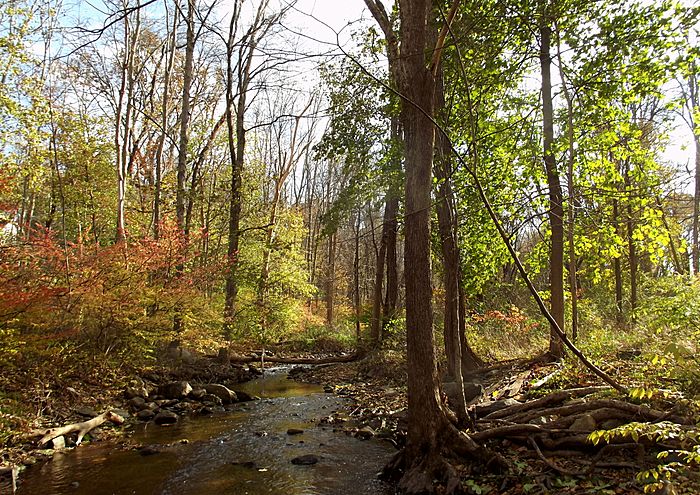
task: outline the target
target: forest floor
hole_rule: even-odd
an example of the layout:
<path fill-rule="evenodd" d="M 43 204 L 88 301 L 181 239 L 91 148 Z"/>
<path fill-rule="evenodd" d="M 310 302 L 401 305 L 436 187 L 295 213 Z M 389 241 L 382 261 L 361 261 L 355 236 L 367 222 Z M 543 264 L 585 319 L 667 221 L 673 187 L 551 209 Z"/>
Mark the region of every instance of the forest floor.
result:
<path fill-rule="evenodd" d="M 483 386 L 482 394 L 473 400 L 469 410 L 476 423 L 475 437 L 482 435 L 487 446 L 503 455 L 511 466 L 510 473 L 493 474 L 467 459 L 453 460 L 461 475 L 463 491 L 472 494 L 624 494 L 630 493 L 700 494 L 700 478 L 697 471 L 698 465 L 690 462 L 690 469 L 685 469 L 682 463 L 671 465 L 669 470 L 660 470 L 658 479 L 654 479 L 653 470 L 661 462 L 656 458 L 660 451 L 691 447 L 672 438 L 661 438 L 645 433 L 644 425 L 663 425 L 663 421 L 689 431 L 698 417 L 684 415 L 672 398 L 647 400 L 653 407 L 639 405 L 640 401 L 620 397 L 579 368 L 573 373 L 561 365 L 519 360 L 499 363 L 465 379 Z M 330 420 L 341 423 L 352 418 L 362 432 L 369 431 L 399 448 L 405 444 L 407 422 L 404 368 L 400 353 L 389 352 L 370 356 L 361 361 L 292 369 L 290 375 L 299 380 L 323 384 L 326 390 L 352 399 L 352 407 Z M 630 428 L 625 434 L 594 445 L 587 439 L 590 432 L 597 429 L 626 428 Z M 622 353 L 615 365 L 623 378 L 625 370 L 638 355 Z M 539 434 L 535 429 L 560 422 L 558 429 Z M 494 410 L 493 404 L 507 404 L 503 411 Z M 523 414 L 532 419 L 523 425 Z M 484 416 L 502 418 L 488 420 Z M 681 459 L 665 458 L 667 462 Z M 628 409 L 627 414 L 618 408 Z"/>
<path fill-rule="evenodd" d="M 637 395 L 637 399 L 619 396 L 574 363 L 555 364 L 522 360 L 496 363 L 465 379 L 478 388 L 469 409 L 477 427 L 471 436 L 506 457 L 511 467 L 508 473 L 493 474 L 468 459 L 454 459 L 466 494 L 605 494 L 646 493 L 683 494 L 700 494 L 697 459 L 688 461 L 679 451 L 698 445 L 697 412 L 686 409 L 687 403 L 669 390 Z M 15 408 L 1 415 L 3 431 L 0 465 L 30 464 L 53 453 L 49 450 L 37 449 L 30 432 L 86 419 L 108 409 L 126 412 L 130 406 L 124 392 L 136 379 L 147 382 L 150 390 L 179 379 L 197 383 L 221 383 L 232 385 L 253 377 L 256 364 L 222 364 L 213 357 L 199 357 L 194 365 L 181 362 L 142 370 L 109 370 L 98 366 L 58 372 L 43 366 L 28 373 L 0 376 L 0 395 Z M 361 438 L 376 437 L 401 448 L 406 441 L 406 362 L 401 351 L 386 349 L 355 361 L 298 366 L 289 371 L 293 379 L 322 384 L 327 392 L 352 399 L 350 408 L 322 419 Z M 621 381 L 644 365 L 642 356 L 634 351 L 622 351 L 606 364 Z M 277 358 L 312 361 L 329 357 L 347 361 L 348 354 L 288 351 L 277 354 Z M 113 440 L 124 434 L 124 429 L 107 427 L 92 432 L 90 441 Z M 592 430 L 623 429 L 594 446 L 588 438 Z M 664 461 L 678 462 L 655 472 L 658 452 L 672 451 Z M 656 490 L 649 490 L 650 482 L 659 482 Z M 256 359 L 253 352 L 246 360 Z"/>

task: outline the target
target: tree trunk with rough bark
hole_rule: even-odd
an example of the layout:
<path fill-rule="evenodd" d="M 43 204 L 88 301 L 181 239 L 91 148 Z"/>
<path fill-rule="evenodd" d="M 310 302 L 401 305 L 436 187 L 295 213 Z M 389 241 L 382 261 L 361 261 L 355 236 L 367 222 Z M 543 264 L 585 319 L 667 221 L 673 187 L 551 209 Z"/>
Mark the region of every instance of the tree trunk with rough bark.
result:
<path fill-rule="evenodd" d="M 483 364 L 470 348 L 466 340 L 465 327 L 460 323 L 465 321 L 462 314 L 465 309 L 462 304 L 461 275 L 460 255 L 458 238 L 456 202 L 451 179 L 452 171 L 451 146 L 446 136 L 440 133 L 437 135 L 436 160 L 434 171 L 439 183 L 438 194 L 436 204 L 440 242 L 444 267 L 445 300 L 444 317 L 444 344 L 448 367 L 448 373 L 458 384 L 462 383 L 462 373 L 476 370 Z M 439 80 L 436 92 L 436 107 L 443 108 L 445 104 L 443 82 Z"/>
<path fill-rule="evenodd" d="M 559 174 L 557 168 L 553 149 L 554 135 L 554 120 L 551 75 L 551 56 L 550 52 L 551 38 L 551 28 L 545 24 L 539 27 L 540 35 L 540 62 L 542 82 L 543 122 L 543 153 L 549 192 L 549 218 L 551 237 L 549 277 L 550 285 L 550 311 L 560 328 L 564 330 L 564 282 L 563 278 L 564 264 L 564 236 L 562 192 Z M 549 354 L 553 357 L 558 359 L 562 357 L 564 352 L 564 346 L 553 328 L 550 333 Z"/>
<path fill-rule="evenodd" d="M 401 113 L 405 144 L 405 270 L 411 274 L 406 279 L 406 320 L 408 375 L 408 435 L 406 447 L 390 464 L 389 469 L 399 469 L 403 473 L 398 487 L 403 493 L 414 494 L 435 493 L 435 482 L 445 484 L 445 492 L 454 493 L 459 487 L 459 475 L 446 459 L 453 454 L 470 455 L 489 465 L 492 461 L 502 467 L 504 461 L 478 445 L 468 436 L 453 426 L 441 401 L 434 346 L 430 249 L 430 221 L 432 170 L 435 136 L 435 127 L 433 122 L 435 81 L 431 68 L 426 67 L 426 56 L 436 53 L 433 59 L 439 62 L 440 42 L 431 51 L 429 29 L 432 24 L 432 3 L 427 0 L 400 0 L 399 5 L 401 50 L 400 75 L 398 88 L 403 97 Z"/>

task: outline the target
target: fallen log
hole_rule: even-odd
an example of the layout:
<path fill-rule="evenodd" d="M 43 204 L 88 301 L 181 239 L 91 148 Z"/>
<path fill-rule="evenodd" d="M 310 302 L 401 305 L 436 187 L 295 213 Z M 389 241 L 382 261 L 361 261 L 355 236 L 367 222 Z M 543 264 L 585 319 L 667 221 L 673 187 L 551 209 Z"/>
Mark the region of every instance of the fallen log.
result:
<path fill-rule="evenodd" d="M 41 446 L 56 438 L 76 432 L 78 433 L 76 445 L 80 445 L 84 436 L 92 430 L 97 427 L 108 421 L 120 426 L 124 421 L 123 417 L 111 411 L 107 411 L 89 420 L 82 422 L 70 424 L 65 426 L 52 428 L 47 430 L 38 430 L 36 434 L 43 434 L 43 437 L 39 440 L 38 445 Z"/>
<path fill-rule="evenodd" d="M 320 358 L 290 358 L 266 356 L 264 359 L 265 363 L 290 364 L 302 364 L 313 365 L 322 364 L 345 363 L 352 362 L 360 359 L 364 356 L 356 353 L 348 355 Z M 249 363 L 260 362 L 261 358 L 258 356 L 231 356 L 229 361 L 240 363 Z"/>

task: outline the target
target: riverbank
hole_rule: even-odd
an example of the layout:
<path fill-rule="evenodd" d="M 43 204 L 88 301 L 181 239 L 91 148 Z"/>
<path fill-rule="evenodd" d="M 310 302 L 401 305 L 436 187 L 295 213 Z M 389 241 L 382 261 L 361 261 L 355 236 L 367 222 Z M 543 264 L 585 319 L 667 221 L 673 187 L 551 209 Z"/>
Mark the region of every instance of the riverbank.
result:
<path fill-rule="evenodd" d="M 27 467 L 45 462 L 64 449 L 73 447 L 80 434 L 83 444 L 116 443 L 125 441 L 140 425 L 149 423 L 165 425 L 176 423 L 182 418 L 192 415 L 206 416 L 224 413 L 238 403 L 254 399 L 243 385 L 261 375 L 260 351 L 239 352 L 233 355 L 208 356 L 177 348 L 159 359 L 159 363 L 139 368 L 75 359 L 83 365 L 79 368 L 66 368 L 59 363 L 52 369 L 45 365 L 30 367 L 31 373 L 5 374 L 0 378 L 0 437 L 2 448 L 0 454 L 0 486 L 11 491 L 12 479 Z M 80 431 L 80 424 L 95 421 L 106 412 L 114 413 L 118 421 L 105 421 L 88 431 Z M 287 353 L 273 354 L 268 351 L 265 357 L 311 359 L 308 353 Z M 75 425 L 75 431 L 62 433 L 54 440 L 45 436 L 48 431 L 69 429 Z"/>
<path fill-rule="evenodd" d="M 309 493 L 332 495 L 388 495 L 393 489 L 376 478 L 377 471 L 393 454 L 394 448 L 385 442 L 351 434 L 357 428 L 353 422 L 335 423 L 331 420 L 347 407 L 349 400 L 324 391 L 321 386 L 288 380 L 283 370 L 239 385 L 240 392 L 258 396 L 260 400 L 228 404 L 224 411 L 206 415 L 197 414 L 183 415 L 177 423 L 163 428 L 144 422 L 130 429 L 130 436 L 115 442 L 101 442 L 57 453 L 50 461 L 28 468 L 22 475 L 18 494 L 48 493 L 74 495 L 108 493 L 168 493 L 173 494 L 234 493 L 290 495 Z"/>
<path fill-rule="evenodd" d="M 693 461 L 673 465 L 668 477 L 663 474 L 663 463 L 686 459 L 681 452 L 693 444 L 691 436 L 687 442 L 672 432 L 677 430 L 694 431 L 692 410 L 670 392 L 641 400 L 622 396 L 599 384 L 580 369 L 567 367 L 559 363 L 537 363 L 522 361 L 512 361 L 492 366 L 468 377 L 477 393 L 472 398 L 469 412 L 477 428 L 469 432 L 475 440 L 503 456 L 511 467 L 507 473 L 491 473 L 476 459 L 463 458 L 454 460 L 464 493 L 512 495 L 527 494 L 604 494 L 609 495 L 653 493 L 700 494 L 700 478 L 690 466 Z M 338 414 L 389 440 L 399 449 L 405 444 L 407 425 L 405 370 L 400 355 L 373 354 L 363 361 L 294 369 L 289 374 L 297 379 L 320 384 L 327 390 L 352 399 L 347 408 Z M 624 370 L 626 355 L 616 363 Z M 599 432 L 597 442 L 591 440 L 592 432 Z M 443 383 L 443 392 L 449 392 L 449 384 Z M 659 456 L 670 449 L 672 453 Z"/>

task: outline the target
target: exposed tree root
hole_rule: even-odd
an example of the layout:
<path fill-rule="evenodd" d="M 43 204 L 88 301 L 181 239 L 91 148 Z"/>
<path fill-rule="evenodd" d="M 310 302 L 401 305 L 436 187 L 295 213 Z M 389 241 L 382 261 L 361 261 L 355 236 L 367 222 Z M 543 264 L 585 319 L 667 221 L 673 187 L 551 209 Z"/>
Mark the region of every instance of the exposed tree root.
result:
<path fill-rule="evenodd" d="M 502 455 L 476 442 L 464 432 L 459 430 L 447 420 L 442 428 L 442 434 L 438 436 L 438 440 L 432 448 L 410 456 L 415 460 L 407 466 L 407 451 L 408 447 L 399 451 L 385 467 L 383 471 L 383 477 L 398 481 L 398 488 L 401 493 L 409 495 L 432 494 L 436 492 L 436 483 L 442 487 L 440 493 L 449 494 L 463 493 L 461 488 L 460 475 L 453 462 L 457 461 L 462 462 L 467 461 L 473 464 L 478 463 L 483 469 L 494 472 L 505 472 L 510 469 L 510 465 Z"/>

